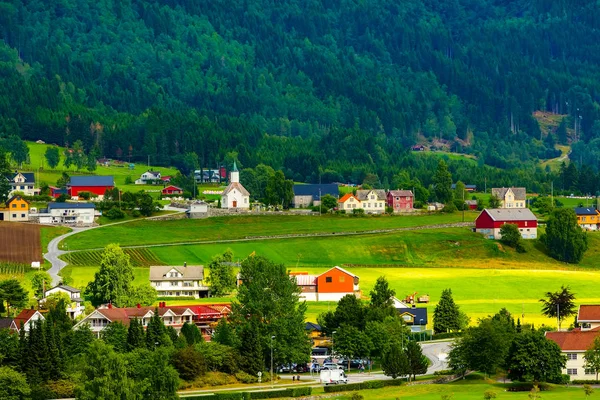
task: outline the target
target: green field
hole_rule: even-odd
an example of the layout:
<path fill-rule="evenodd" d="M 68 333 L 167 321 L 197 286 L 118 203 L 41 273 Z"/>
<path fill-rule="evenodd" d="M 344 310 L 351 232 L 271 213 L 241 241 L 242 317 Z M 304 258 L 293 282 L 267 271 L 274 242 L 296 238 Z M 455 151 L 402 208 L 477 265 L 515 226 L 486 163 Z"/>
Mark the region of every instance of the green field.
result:
<path fill-rule="evenodd" d="M 420 226 L 459 222 L 463 219 L 460 213 L 452 214 L 428 214 L 416 216 L 371 216 L 360 218 L 345 216 L 301 216 L 293 215 L 216 217 L 207 219 L 195 220 L 189 219 L 170 221 L 140 221 L 87 231 L 65 239 L 69 249 L 78 250 L 99 248 L 111 243 L 118 243 L 123 246 L 153 244 L 180 243 L 192 241 L 204 241 L 234 239 L 259 236 L 267 236 L 306 233 L 317 233 L 348 232 Z M 465 212 L 465 221 L 473 221 L 478 214 L 474 212 Z"/>

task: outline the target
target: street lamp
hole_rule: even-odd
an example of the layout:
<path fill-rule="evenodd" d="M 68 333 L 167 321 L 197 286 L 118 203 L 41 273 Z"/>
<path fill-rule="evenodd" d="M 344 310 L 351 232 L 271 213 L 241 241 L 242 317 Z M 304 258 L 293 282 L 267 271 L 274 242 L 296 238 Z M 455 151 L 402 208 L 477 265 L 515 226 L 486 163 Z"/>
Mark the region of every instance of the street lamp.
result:
<path fill-rule="evenodd" d="M 274 334 L 272 337 L 271 335 L 271 384 L 272 388 L 274 387 L 274 383 L 273 368 L 273 339 L 275 338 Z"/>
<path fill-rule="evenodd" d="M 334 351 L 334 334 L 338 331 L 333 331 L 332 334 L 332 361 L 333 363 Z"/>

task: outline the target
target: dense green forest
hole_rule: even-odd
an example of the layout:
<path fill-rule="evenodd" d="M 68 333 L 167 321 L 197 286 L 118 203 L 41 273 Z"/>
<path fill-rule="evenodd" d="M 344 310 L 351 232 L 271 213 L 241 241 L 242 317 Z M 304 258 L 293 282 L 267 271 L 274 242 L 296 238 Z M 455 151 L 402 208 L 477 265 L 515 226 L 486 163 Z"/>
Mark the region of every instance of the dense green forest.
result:
<path fill-rule="evenodd" d="M 484 179 L 495 185 L 526 185 L 537 191 L 547 190 L 553 175 L 537 167 L 539 159 L 558 157 L 555 142 L 579 141 L 579 161 L 598 171 L 600 151 L 587 151 L 587 142 L 600 142 L 600 75 L 599 8 L 594 0 L 447 0 L 341 0 L 230 1 L 218 0 L 58 0 L 53 2 L 12 0 L 0 2 L 0 134 L 70 146 L 79 139 L 87 150 L 109 157 L 144 161 L 149 155 L 154 163 L 181 166 L 187 153 L 196 153 L 202 166 L 213 166 L 235 159 L 245 168 L 265 163 L 298 181 L 339 180 L 360 183 L 369 172 L 388 182 L 401 168 L 428 186 L 437 160 L 412 155 L 408 149 L 415 143 L 447 143 L 452 150 L 477 155 L 480 168 L 474 172 L 472 164 L 450 161 L 454 177 L 483 186 Z M 570 137 L 544 133 L 532 115 L 536 109 L 565 115 Z"/>

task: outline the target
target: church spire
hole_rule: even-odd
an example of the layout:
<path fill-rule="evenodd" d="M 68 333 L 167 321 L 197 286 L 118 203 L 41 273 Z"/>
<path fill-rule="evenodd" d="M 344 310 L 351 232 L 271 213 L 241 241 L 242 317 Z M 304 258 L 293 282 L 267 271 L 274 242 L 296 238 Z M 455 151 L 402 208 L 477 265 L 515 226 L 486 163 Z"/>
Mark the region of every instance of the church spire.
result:
<path fill-rule="evenodd" d="M 234 161 L 233 166 L 233 171 L 238 172 L 236 161 Z"/>

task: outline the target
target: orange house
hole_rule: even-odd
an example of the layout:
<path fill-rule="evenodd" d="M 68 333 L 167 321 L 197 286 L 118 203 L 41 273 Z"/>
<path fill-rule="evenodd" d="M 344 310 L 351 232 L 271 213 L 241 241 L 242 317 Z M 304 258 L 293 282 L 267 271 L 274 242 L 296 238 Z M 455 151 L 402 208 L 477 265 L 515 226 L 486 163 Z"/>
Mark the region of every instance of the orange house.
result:
<path fill-rule="evenodd" d="M 29 202 L 24 199 L 19 195 L 15 195 L 6 201 L 6 208 L 0 208 L 0 221 L 20 222 L 29 221 Z"/>
<path fill-rule="evenodd" d="M 317 284 L 317 297 L 318 301 L 337 301 L 348 294 L 359 296 L 359 277 L 337 266 L 321 274 L 317 276 L 316 282 Z"/>

